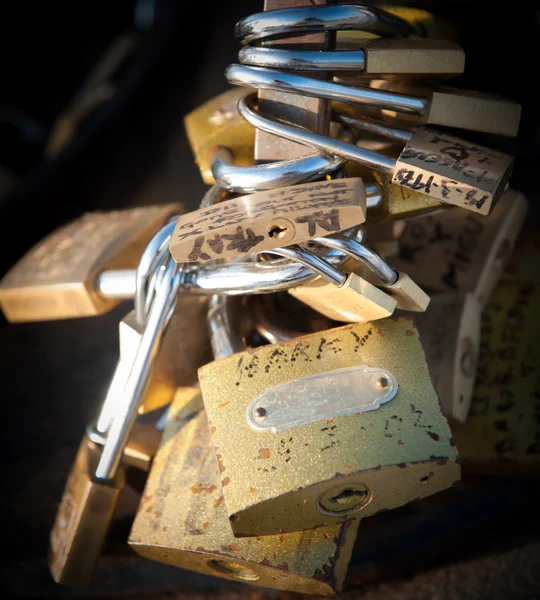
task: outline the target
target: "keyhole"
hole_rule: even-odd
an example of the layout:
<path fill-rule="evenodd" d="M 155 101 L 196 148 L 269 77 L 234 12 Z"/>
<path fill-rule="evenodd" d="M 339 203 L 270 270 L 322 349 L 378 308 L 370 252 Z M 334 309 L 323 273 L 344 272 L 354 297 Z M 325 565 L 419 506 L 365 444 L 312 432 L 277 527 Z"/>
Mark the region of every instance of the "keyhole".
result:
<path fill-rule="evenodd" d="M 285 227 L 281 227 L 277 225 L 274 225 L 268 232 L 268 233 L 271 238 L 280 239 L 284 237 L 287 233 L 288 229 Z"/>
<path fill-rule="evenodd" d="M 372 496 L 370 490 L 365 486 L 361 484 L 347 487 L 336 486 L 321 494 L 318 504 L 319 511 L 324 514 L 335 515 L 341 515 L 360 510 L 370 503 Z"/>

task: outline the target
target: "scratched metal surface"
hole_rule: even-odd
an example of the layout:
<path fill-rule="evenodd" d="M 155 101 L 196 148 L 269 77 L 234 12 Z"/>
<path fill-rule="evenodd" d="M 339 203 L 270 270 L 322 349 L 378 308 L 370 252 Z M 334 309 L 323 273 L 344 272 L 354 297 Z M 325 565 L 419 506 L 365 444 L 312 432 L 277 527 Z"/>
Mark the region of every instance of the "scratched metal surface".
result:
<path fill-rule="evenodd" d="M 0 325 L 0 395 L 5 412 L 0 422 L 2 441 L 0 508 L 5 553 L 0 572 L 0 589 L 15 598 L 218 598 L 222 599 L 294 597 L 227 582 L 139 559 L 125 548 L 135 498 L 126 498 L 123 515 L 114 526 L 92 589 L 74 591 L 54 585 L 47 572 L 45 558 L 48 534 L 66 477 L 86 422 L 94 416 L 114 367 L 117 351 L 116 324 L 132 307 L 127 303 L 99 318 L 36 324 Z M 344 598 L 390 599 L 429 598 L 453 599 L 494 598 L 534 598 L 540 596 L 540 527 L 538 519 L 540 485 L 534 480 L 472 480 L 419 505 L 411 505 L 365 520 L 353 556 Z M 169 60 L 169 71 L 159 75 L 155 93 L 137 104 L 94 159 L 48 190 L 47 194 L 64 194 L 64 205 L 79 210 L 181 201 L 193 209 L 205 191 L 183 132 L 182 118 L 185 113 L 227 88 L 222 70 L 234 60 L 237 45 L 232 35 L 234 22 L 254 10 L 253 0 L 214 3 L 212 17 L 195 43 L 206 48 L 198 72 L 190 71 L 188 82 L 172 67 L 179 59 Z M 530 59 L 537 50 L 539 27 L 534 8 L 524 1 L 514 3 L 511 10 L 491 10 L 489 1 L 431 2 L 406 3 L 438 10 L 461 25 L 463 46 L 468 53 L 466 72 L 455 84 L 510 96 L 525 105 L 519 140 L 503 140 L 500 147 L 518 156 L 512 184 L 534 200 L 532 215 L 538 215 L 537 187 L 540 117 L 530 79 Z M 57 219 L 68 213 L 59 209 Z"/>

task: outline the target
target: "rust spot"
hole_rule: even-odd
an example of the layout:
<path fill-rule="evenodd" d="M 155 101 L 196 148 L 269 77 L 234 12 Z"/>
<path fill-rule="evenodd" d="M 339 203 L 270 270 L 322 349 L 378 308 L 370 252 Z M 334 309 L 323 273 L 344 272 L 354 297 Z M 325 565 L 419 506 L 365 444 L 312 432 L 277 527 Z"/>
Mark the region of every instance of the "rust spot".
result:
<path fill-rule="evenodd" d="M 323 535 L 323 536 L 325 539 L 329 539 L 330 536 L 329 535 L 326 531 Z"/>
<path fill-rule="evenodd" d="M 251 494 L 256 494 L 257 492 L 256 488 L 250 488 L 250 490 L 249 490 Z"/>
<path fill-rule="evenodd" d="M 164 532 L 166 532 L 168 528 L 165 526 L 162 528 L 163 533 Z"/>
<path fill-rule="evenodd" d="M 326 419 L 325 422 L 327 424 L 332 424 L 330 423 L 334 422 L 335 418 L 329 418 L 331 419 Z"/>
<path fill-rule="evenodd" d="M 284 542 L 285 538 L 285 537 L 284 535 L 280 535 L 280 542 Z"/>
<path fill-rule="evenodd" d="M 156 510 L 154 514 L 159 520 L 162 516 L 162 511 L 158 510 Z"/>
<path fill-rule="evenodd" d="M 148 513 L 152 512 L 153 508 L 152 506 L 148 506 L 145 511 L 147 513 Z"/>
<path fill-rule="evenodd" d="M 289 571 L 289 563 L 287 562 L 285 562 L 280 565 L 277 565 L 277 568 L 284 569 L 282 570 Z"/>
<path fill-rule="evenodd" d="M 262 565 L 267 566 L 271 566 L 271 562 L 268 558 L 264 558 L 260 563 Z"/>
<path fill-rule="evenodd" d="M 205 522 L 204 524 L 203 522 L 203 527 L 204 529 L 208 529 L 210 527 L 210 523 L 209 522 Z"/>
<path fill-rule="evenodd" d="M 222 474 L 226 469 L 223 463 L 221 454 L 216 454 L 217 461 L 219 470 L 219 473 Z"/>
<path fill-rule="evenodd" d="M 301 556 L 301 561 L 305 561 L 306 560 L 306 556 Z"/>
<path fill-rule="evenodd" d="M 439 435 L 435 433 L 430 431 L 426 431 L 427 435 L 429 435 L 434 441 L 438 441 L 440 440 L 440 436 Z"/>
<path fill-rule="evenodd" d="M 218 405 L 218 408 L 223 408 L 227 406 L 232 401 L 227 401 L 225 402 L 224 402 Z"/>
<path fill-rule="evenodd" d="M 386 329 L 379 329 L 381 330 L 377 331 L 377 335 L 381 337 L 383 337 L 384 336 L 386 331 L 384 330 Z"/>
<path fill-rule="evenodd" d="M 224 496 L 220 496 L 214 503 L 214 508 L 217 508 L 223 504 L 224 500 Z"/>
<path fill-rule="evenodd" d="M 225 486 L 229 484 L 230 483 L 230 479 L 231 478 L 227 477 L 222 480 L 222 486 Z"/>
<path fill-rule="evenodd" d="M 256 536 L 256 540 L 261 541 L 263 540 L 263 537 L 261 536 Z"/>
<path fill-rule="evenodd" d="M 274 576 L 271 576 L 271 579 L 275 581 L 277 581 L 278 578 Z"/>
<path fill-rule="evenodd" d="M 211 428 L 210 431 L 212 435 L 215 433 L 216 429 L 216 427 L 215 426 Z"/>
<path fill-rule="evenodd" d="M 398 463 L 400 464 L 395 465 L 399 468 L 403 469 L 407 467 L 407 464 L 405 463 Z"/>
<path fill-rule="evenodd" d="M 204 547 L 200 546 L 196 548 L 196 551 L 201 552 L 206 552 L 206 549 Z"/>
<path fill-rule="evenodd" d="M 216 485 L 207 486 L 203 486 L 199 484 L 195 484 L 197 485 L 194 485 L 189 488 L 192 493 L 197 494 L 201 493 L 202 492 L 210 493 L 217 489 Z"/>
<path fill-rule="evenodd" d="M 397 444 L 400 445 L 404 445 L 404 442 L 401 440 L 397 440 Z"/>
<path fill-rule="evenodd" d="M 239 546 L 234 544 L 229 544 L 229 546 L 228 546 L 230 550 L 238 552 L 241 550 Z"/>
<path fill-rule="evenodd" d="M 259 449 L 259 459 L 267 459 L 271 457 L 272 453 L 270 449 L 268 448 L 263 448 Z"/>
<path fill-rule="evenodd" d="M 406 336 L 411 337 L 409 336 L 414 336 L 415 332 L 411 330 L 406 330 L 405 333 Z"/>

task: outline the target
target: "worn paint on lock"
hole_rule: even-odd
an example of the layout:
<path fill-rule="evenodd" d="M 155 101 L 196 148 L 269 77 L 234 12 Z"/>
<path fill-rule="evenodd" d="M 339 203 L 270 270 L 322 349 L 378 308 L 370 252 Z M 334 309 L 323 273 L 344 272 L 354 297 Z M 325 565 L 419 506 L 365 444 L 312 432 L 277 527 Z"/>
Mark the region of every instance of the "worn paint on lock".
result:
<path fill-rule="evenodd" d="M 0 304 L 7 319 L 12 322 L 51 320 L 95 315 L 105 313 L 121 301 L 102 297 L 95 287 L 95 280 L 100 271 L 110 269 L 135 268 L 147 243 L 171 215 L 183 212 L 181 204 L 144 207 L 117 211 L 88 213 L 52 233 L 30 250 L 5 276 L 0 283 Z"/>
<path fill-rule="evenodd" d="M 230 527 L 217 464 L 206 417 L 202 410 L 187 416 L 182 400 L 175 400 L 171 407 L 161 446 L 155 458 L 129 539 L 130 546 L 143 557 L 202 573 L 272 588 L 305 593 L 331 595 L 341 589 L 349 561 L 359 522 L 354 521 L 303 532 L 243 539 L 234 537 Z M 259 453 L 261 464 L 269 458 L 264 451 Z"/>
<path fill-rule="evenodd" d="M 395 268 L 406 273 L 423 288 L 432 292 L 473 292 L 482 304 L 486 302 L 500 277 L 523 223 L 527 210 L 528 202 L 524 195 L 510 189 L 503 196 L 491 214 L 485 217 L 454 209 L 446 210 L 444 214 L 417 218 L 409 220 L 399 242 L 399 255 L 389 258 L 389 263 Z"/>
<path fill-rule="evenodd" d="M 171 241 L 171 253 L 176 262 L 202 262 L 222 258 L 230 258 L 253 252 L 258 252 L 305 242 L 316 237 L 328 235 L 364 223 L 366 213 L 366 197 L 363 183 L 360 178 L 347 178 L 328 181 L 307 183 L 253 194 L 225 201 L 213 207 L 200 209 L 179 217 Z"/>
<path fill-rule="evenodd" d="M 432 384 L 417 331 L 412 320 L 390 318 L 372 323 L 350 325 L 247 351 L 216 361 L 199 369 L 199 378 L 220 468 L 222 485 L 233 529 L 237 535 L 262 535 L 309 528 L 337 522 L 352 515 L 362 517 L 393 508 L 444 489 L 459 479 L 458 457 L 450 431 Z M 394 374 L 399 383 L 399 391 L 393 400 L 381 406 L 378 410 L 338 417 L 294 428 L 278 434 L 253 430 L 245 420 L 245 412 L 252 401 L 270 387 L 296 379 L 362 364 L 373 367 L 380 366 Z M 351 510 L 321 511 L 321 497 L 337 486 L 342 488 L 333 497 L 358 497 L 358 502 Z M 368 488 L 361 501 L 358 493 L 349 490 Z"/>
<path fill-rule="evenodd" d="M 467 473 L 489 474 L 509 476 L 538 475 L 540 471 L 540 323 L 538 317 L 538 307 L 540 303 L 540 286 L 527 283 L 501 281 L 482 314 L 481 343 L 477 377 L 469 415 L 466 423 L 453 425 L 452 430 Z"/>
<path fill-rule="evenodd" d="M 488 215 L 505 188 L 512 171 L 514 160 L 512 156 L 430 129 L 419 129 L 407 144 L 398 158 L 392 179 L 392 183 L 406 187 L 453 205 L 484 215 Z"/>

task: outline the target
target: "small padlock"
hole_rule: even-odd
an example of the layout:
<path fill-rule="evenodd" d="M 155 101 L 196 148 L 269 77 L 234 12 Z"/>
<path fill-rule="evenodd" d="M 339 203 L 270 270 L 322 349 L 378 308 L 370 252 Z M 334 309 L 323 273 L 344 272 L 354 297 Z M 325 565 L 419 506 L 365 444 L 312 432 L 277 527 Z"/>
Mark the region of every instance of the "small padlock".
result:
<path fill-rule="evenodd" d="M 243 352 L 214 362 L 199 369 L 199 378 L 220 470 L 223 491 L 232 527 L 236 535 L 268 535 L 334 524 L 353 517 L 359 518 L 402 505 L 413 499 L 427 496 L 451 485 L 459 478 L 458 456 L 430 378 L 417 331 L 410 319 L 400 318 L 346 326 Z"/>
<path fill-rule="evenodd" d="M 360 178 L 349 178 L 309 183 L 257 193 L 219 203 L 215 206 L 202 208 L 180 217 L 177 222 L 170 246 L 172 256 L 178 262 L 200 262 L 223 258 L 231 258 L 252 252 L 259 252 L 303 242 L 321 235 L 327 235 L 364 223 L 366 216 L 366 197 L 363 183 Z"/>
<path fill-rule="evenodd" d="M 420 129 L 414 133 L 402 132 L 410 139 L 397 159 L 334 139 L 309 132 L 262 115 L 253 107 L 254 96 L 247 96 L 239 101 L 238 108 L 243 117 L 257 128 L 368 166 L 373 169 L 392 176 L 392 183 L 415 190 L 449 204 L 453 204 L 481 214 L 488 214 L 504 190 L 512 171 L 513 158 L 505 154 L 434 130 Z M 248 85 L 243 80 L 252 82 L 250 67 L 239 66 L 240 69 L 248 69 L 247 73 L 232 71 L 230 80 L 241 85 Z M 393 136 L 395 128 L 386 127 L 389 135 Z M 378 130 L 383 131 L 385 126 L 381 124 Z"/>
<path fill-rule="evenodd" d="M 429 370 L 445 416 L 461 423 L 467 419 L 471 402 L 476 374 L 480 339 L 480 327 L 481 305 L 472 293 L 453 293 L 435 294 L 431 299 L 429 309 L 424 313 L 417 316 L 415 320 L 425 352 Z"/>
<path fill-rule="evenodd" d="M 512 251 L 526 214 L 528 202 L 523 194 L 510 189 L 503 196 L 491 214 L 486 218 L 454 209 L 449 209 L 440 215 L 415 217 L 409 220 L 399 242 L 400 247 L 399 254 L 389 259 L 390 264 L 398 270 L 407 272 L 415 281 L 429 292 L 437 293 L 453 291 L 472 292 L 482 305 L 487 301 L 503 271 L 505 263 Z"/>
<path fill-rule="evenodd" d="M 469 414 L 466 423 L 451 425 L 464 469 L 467 473 L 504 476 L 537 476 L 540 472 L 540 399 L 539 386 L 540 364 L 540 322 L 536 311 L 540 301 L 540 286 L 518 281 L 501 281 L 482 312 L 481 341 L 477 376 Z"/>
<path fill-rule="evenodd" d="M 169 322 L 155 366 L 150 375 L 142 403 L 139 409 L 140 414 L 160 408 L 170 403 L 174 395 L 180 387 L 190 387 L 197 383 L 197 369 L 211 360 L 212 355 L 206 319 L 208 304 L 207 298 L 200 296 L 185 296 L 177 306 Z M 135 311 L 131 311 L 120 323 L 119 330 L 121 360 L 131 364 L 136 354 L 144 328 L 137 320 Z"/>
<path fill-rule="evenodd" d="M 51 320 L 98 315 L 111 309 L 121 301 L 101 295 L 98 288 L 97 279 L 101 271 L 136 267 L 145 246 L 157 230 L 173 215 L 183 212 L 180 204 L 144 207 L 111 212 L 88 213 L 52 233 L 33 248 L 6 274 L 0 283 L 0 304 L 7 319 L 12 322 Z"/>

